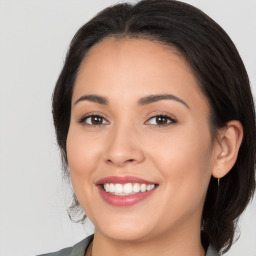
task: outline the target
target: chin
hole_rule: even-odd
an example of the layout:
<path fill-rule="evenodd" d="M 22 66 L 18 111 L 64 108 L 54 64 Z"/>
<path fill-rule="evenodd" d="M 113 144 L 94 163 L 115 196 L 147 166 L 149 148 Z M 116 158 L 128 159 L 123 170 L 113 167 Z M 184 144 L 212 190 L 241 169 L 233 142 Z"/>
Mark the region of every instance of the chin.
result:
<path fill-rule="evenodd" d="M 136 241 L 143 240 L 152 235 L 154 228 L 153 229 L 152 224 L 150 221 L 145 222 L 145 218 L 143 222 L 142 222 L 140 217 L 140 222 L 139 224 L 137 220 L 132 221 L 130 218 L 129 220 L 122 218 L 117 218 L 118 221 L 113 221 L 109 220 L 103 221 L 101 219 L 100 223 L 95 223 L 95 233 L 99 232 L 103 234 L 105 236 L 110 238 L 110 239 L 122 241 Z"/>
<path fill-rule="evenodd" d="M 144 230 L 140 230 L 134 229 L 136 230 L 113 229 L 109 229 L 104 232 L 105 230 L 100 231 L 105 233 L 104 234 L 104 235 L 114 240 L 126 242 L 131 242 L 145 240 L 149 237 L 149 233 L 151 232 L 145 232 Z"/>

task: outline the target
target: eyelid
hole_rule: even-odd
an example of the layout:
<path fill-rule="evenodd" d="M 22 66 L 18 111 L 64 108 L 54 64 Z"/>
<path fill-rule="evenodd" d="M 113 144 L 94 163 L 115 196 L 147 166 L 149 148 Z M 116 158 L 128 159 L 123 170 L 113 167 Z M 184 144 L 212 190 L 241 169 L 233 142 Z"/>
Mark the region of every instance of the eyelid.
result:
<path fill-rule="evenodd" d="M 99 127 L 100 126 L 106 125 L 106 123 L 96 125 L 92 124 L 89 124 L 85 122 L 86 120 L 87 119 L 91 117 L 95 117 L 96 116 L 101 118 L 107 122 L 108 125 L 110 123 L 107 119 L 102 113 L 95 112 L 91 112 L 89 113 L 88 113 L 84 115 L 80 118 L 79 118 L 78 122 L 84 125 L 90 126 L 94 126 L 95 128 L 95 126 Z"/>
<path fill-rule="evenodd" d="M 149 114 L 146 121 L 144 124 L 161 127 L 163 127 L 175 124 L 177 121 L 176 117 L 172 117 L 174 116 L 169 113 L 163 112 L 153 112 L 155 113 L 150 113 L 150 117 Z M 103 113 L 95 112 L 89 112 L 82 116 L 78 121 L 81 124 L 93 127 L 97 126 L 97 127 L 105 125 L 110 124 L 110 123 Z M 148 123 L 150 119 L 161 117 L 167 118 L 170 122 L 169 122 L 166 124 L 159 125 L 157 124 L 150 124 Z M 87 118 L 94 117 L 96 116 L 101 118 L 105 121 L 106 121 L 105 123 L 94 125 L 96 124 L 89 124 L 85 122 Z"/>
<path fill-rule="evenodd" d="M 148 124 L 149 125 L 161 127 L 164 127 L 175 124 L 176 122 L 177 124 L 177 119 L 170 114 L 165 112 L 155 112 L 153 115 L 151 112 L 151 116 L 146 119 L 148 120 L 144 123 L 146 124 L 153 118 L 159 117 L 163 117 L 169 119 L 170 121 L 169 123 L 161 125 L 157 125 L 156 123 L 156 125 Z"/>

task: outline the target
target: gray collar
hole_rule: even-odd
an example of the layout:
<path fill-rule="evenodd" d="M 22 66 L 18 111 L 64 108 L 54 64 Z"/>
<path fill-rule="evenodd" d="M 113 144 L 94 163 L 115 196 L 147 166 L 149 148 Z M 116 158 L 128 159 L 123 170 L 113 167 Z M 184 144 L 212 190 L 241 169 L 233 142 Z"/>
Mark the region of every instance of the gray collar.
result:
<path fill-rule="evenodd" d="M 94 235 L 90 235 L 92 236 L 89 236 L 83 240 L 73 246 L 71 254 L 71 256 L 84 256 L 86 251 L 87 251 L 88 246 L 89 246 L 93 239 Z"/>
<path fill-rule="evenodd" d="M 216 250 L 215 248 L 210 245 L 209 246 L 207 250 L 206 256 L 220 256 L 220 255 Z"/>

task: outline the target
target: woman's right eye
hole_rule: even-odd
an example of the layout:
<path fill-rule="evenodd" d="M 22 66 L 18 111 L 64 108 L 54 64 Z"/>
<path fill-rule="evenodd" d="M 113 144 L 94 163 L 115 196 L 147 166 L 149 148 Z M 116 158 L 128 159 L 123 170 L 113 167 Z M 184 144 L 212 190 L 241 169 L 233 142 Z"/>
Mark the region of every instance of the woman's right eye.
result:
<path fill-rule="evenodd" d="M 98 126 L 108 124 L 108 121 L 106 119 L 99 115 L 88 115 L 90 116 L 83 117 L 79 122 L 84 124 L 87 125 Z"/>

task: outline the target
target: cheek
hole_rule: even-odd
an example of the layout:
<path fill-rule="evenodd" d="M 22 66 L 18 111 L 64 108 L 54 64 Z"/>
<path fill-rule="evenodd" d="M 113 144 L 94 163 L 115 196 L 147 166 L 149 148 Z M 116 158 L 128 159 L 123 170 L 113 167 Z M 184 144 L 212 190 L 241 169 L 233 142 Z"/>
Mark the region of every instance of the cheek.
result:
<path fill-rule="evenodd" d="M 95 161 L 95 158 L 97 158 L 100 150 L 100 146 L 101 144 L 96 142 L 95 137 L 93 140 L 93 138 L 90 134 L 86 136 L 86 135 L 82 130 L 82 129 L 77 128 L 73 128 L 71 125 L 67 138 L 67 153 L 68 163 L 71 170 L 74 174 L 75 175 L 86 175 L 94 168 L 95 168 L 97 161 Z"/>
<path fill-rule="evenodd" d="M 155 138 L 156 143 L 150 147 L 151 149 L 150 153 L 153 163 L 161 173 L 165 182 L 165 188 L 167 192 L 167 195 L 173 195 L 167 199 L 170 204 L 174 202 L 179 203 L 185 202 L 186 204 L 190 201 L 193 206 L 193 204 L 198 206 L 204 199 L 211 175 L 213 150 L 210 134 L 207 129 L 203 130 L 201 126 L 200 130 L 195 127 L 190 128 L 186 126 L 186 129 L 179 128 L 178 132 L 175 131 L 168 136 L 162 136 L 157 139 Z"/>
<path fill-rule="evenodd" d="M 94 171 L 97 169 L 97 164 L 100 158 L 99 150 L 100 152 L 99 143 L 93 143 L 91 136 L 85 136 L 84 133 L 80 132 L 79 129 L 74 128 L 71 126 L 68 134 L 67 141 L 67 156 L 71 179 L 74 190 L 77 197 L 83 208 L 83 200 L 87 201 L 91 196 L 91 192 L 94 185 L 92 181 Z M 82 197 L 86 194 L 87 199 Z M 86 205 L 86 201 L 84 204 Z"/>

